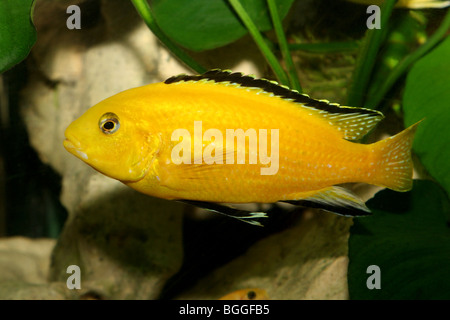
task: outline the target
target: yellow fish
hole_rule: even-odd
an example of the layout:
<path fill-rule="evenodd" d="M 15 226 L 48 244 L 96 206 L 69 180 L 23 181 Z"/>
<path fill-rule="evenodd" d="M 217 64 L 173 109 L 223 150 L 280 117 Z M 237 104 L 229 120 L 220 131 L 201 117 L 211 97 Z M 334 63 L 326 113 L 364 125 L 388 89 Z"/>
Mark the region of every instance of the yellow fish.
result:
<path fill-rule="evenodd" d="M 200 75 L 181 75 L 169 78 L 165 82 L 151 84 L 122 92 L 96 104 L 66 129 L 64 145 L 67 150 L 106 176 L 119 180 L 130 187 L 145 194 L 165 199 L 180 200 L 259 225 L 258 218 L 267 216 L 262 212 L 246 212 L 218 203 L 272 203 L 280 201 L 320 208 L 343 215 L 366 215 L 371 212 L 360 199 L 350 191 L 335 185 L 352 182 L 361 182 L 385 187 L 398 191 L 409 191 L 412 186 L 412 163 L 410 153 L 413 137 L 417 124 L 390 138 L 369 145 L 355 143 L 372 129 L 383 117 L 382 113 L 373 110 L 340 106 L 324 100 L 316 100 L 273 82 L 227 71 L 212 70 Z"/>
<path fill-rule="evenodd" d="M 219 299 L 220 300 L 270 300 L 270 299 L 265 289 L 251 288 L 253 289 L 243 289 L 235 291 L 224 296 Z"/>
<path fill-rule="evenodd" d="M 397 0 L 396 7 L 406 8 L 413 9 L 438 8 L 444 8 L 450 6 L 450 1 L 434 0 Z M 350 0 L 348 1 L 369 5 L 381 5 L 385 0 Z"/>

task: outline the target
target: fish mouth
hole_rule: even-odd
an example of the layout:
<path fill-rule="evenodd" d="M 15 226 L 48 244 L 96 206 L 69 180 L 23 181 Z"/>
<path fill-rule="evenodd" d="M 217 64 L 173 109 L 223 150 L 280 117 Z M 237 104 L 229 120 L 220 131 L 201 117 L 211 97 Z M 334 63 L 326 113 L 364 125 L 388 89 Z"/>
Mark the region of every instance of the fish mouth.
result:
<path fill-rule="evenodd" d="M 77 140 L 66 138 L 65 139 L 63 142 L 65 149 L 74 155 L 83 160 L 88 160 L 88 157 L 86 153 L 82 151 L 81 150 L 80 144 Z"/>

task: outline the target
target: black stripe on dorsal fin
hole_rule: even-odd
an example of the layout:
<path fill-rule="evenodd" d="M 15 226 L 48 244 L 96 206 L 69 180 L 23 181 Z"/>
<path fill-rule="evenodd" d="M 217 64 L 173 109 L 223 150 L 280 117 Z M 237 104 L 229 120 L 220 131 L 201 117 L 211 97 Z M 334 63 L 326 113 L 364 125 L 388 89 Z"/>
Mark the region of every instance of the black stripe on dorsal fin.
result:
<path fill-rule="evenodd" d="M 258 79 L 252 76 L 226 70 L 214 69 L 200 75 L 189 75 L 183 74 L 169 78 L 163 83 L 170 84 L 181 82 L 208 80 L 218 83 L 234 83 L 241 87 L 254 88 L 259 88 L 278 97 L 288 100 L 314 111 L 315 114 L 327 120 L 331 125 L 336 126 L 342 133 L 344 139 L 351 140 L 357 140 L 361 138 L 375 126 L 378 122 L 384 118 L 383 114 L 375 110 L 343 106 L 324 100 L 311 99 L 308 95 L 302 94 L 285 86 L 281 85 L 276 82 L 265 79 Z"/>

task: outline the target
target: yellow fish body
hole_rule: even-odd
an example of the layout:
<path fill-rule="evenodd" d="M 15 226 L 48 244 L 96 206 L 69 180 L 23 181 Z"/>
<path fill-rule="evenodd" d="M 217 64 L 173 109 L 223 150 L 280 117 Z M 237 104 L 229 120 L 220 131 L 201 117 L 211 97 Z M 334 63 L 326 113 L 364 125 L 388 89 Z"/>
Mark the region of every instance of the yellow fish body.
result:
<path fill-rule="evenodd" d="M 450 6 L 450 1 L 436 0 L 397 0 L 396 7 L 415 9 L 438 8 L 444 8 Z M 348 1 L 369 5 L 379 5 L 383 4 L 384 0 L 350 0 Z"/>
<path fill-rule="evenodd" d="M 251 289 L 243 289 L 235 291 L 224 296 L 219 299 L 220 300 L 270 300 L 270 299 L 265 289 L 253 288 Z"/>
<path fill-rule="evenodd" d="M 410 154 L 413 135 L 417 124 L 390 138 L 368 145 L 355 143 L 374 127 L 384 116 L 379 112 L 367 109 L 344 107 L 324 101 L 315 100 L 269 81 L 226 71 L 212 70 L 202 75 L 192 76 L 182 75 L 170 78 L 166 81 L 124 91 L 95 105 L 66 129 L 64 145 L 67 150 L 100 172 L 146 194 L 159 198 L 211 203 L 273 203 L 279 201 L 304 203 L 338 213 L 353 215 L 369 212 L 364 203 L 349 191 L 334 185 L 351 182 L 362 182 L 385 187 L 398 191 L 410 191 L 412 184 L 412 164 Z M 218 207 L 210 206 L 213 211 Z"/>

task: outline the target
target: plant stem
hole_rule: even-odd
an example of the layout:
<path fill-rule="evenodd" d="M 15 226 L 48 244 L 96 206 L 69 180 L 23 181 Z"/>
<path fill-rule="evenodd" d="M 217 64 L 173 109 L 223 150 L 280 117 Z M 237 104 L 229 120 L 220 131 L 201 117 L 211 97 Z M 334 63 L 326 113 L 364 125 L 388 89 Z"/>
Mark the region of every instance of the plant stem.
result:
<path fill-rule="evenodd" d="M 301 93 L 302 89 L 300 83 L 295 66 L 294 65 L 282 25 L 281 21 L 275 1 L 276 0 L 267 0 L 267 2 L 271 16 L 273 25 L 277 36 L 279 46 L 286 65 L 289 77 L 290 83 L 291 88 L 296 90 Z"/>
<path fill-rule="evenodd" d="M 289 85 L 289 79 L 280 64 L 276 57 L 267 45 L 259 31 L 245 10 L 242 6 L 239 0 L 228 0 L 230 4 L 233 8 L 253 38 L 255 42 L 261 51 L 274 72 L 278 79 L 280 83 L 285 85 Z"/>
<path fill-rule="evenodd" d="M 377 54 L 381 45 L 384 40 L 387 33 L 387 23 L 390 16 L 397 1 L 398 0 L 386 0 L 382 5 L 380 10 L 381 14 L 380 29 L 372 29 L 367 31 L 365 39 L 363 41 L 362 48 L 358 57 L 354 73 L 347 100 L 347 105 L 357 107 L 362 105 L 364 100 L 364 95 L 367 89 L 370 77 L 376 60 Z"/>
<path fill-rule="evenodd" d="M 407 56 L 400 62 L 396 66 L 389 75 L 386 80 L 377 91 L 377 94 L 367 101 L 367 105 L 369 108 L 377 106 L 382 100 L 396 82 L 404 73 L 409 67 L 433 48 L 446 36 L 446 34 L 450 29 L 450 10 L 448 10 L 447 13 L 438 29 L 434 33 L 428 40 L 426 43 L 421 46 L 416 50 Z"/>
<path fill-rule="evenodd" d="M 131 0 L 137 11 L 144 21 L 149 28 L 160 41 L 180 60 L 186 64 L 190 68 L 198 73 L 203 73 L 208 70 L 202 66 L 177 45 L 169 38 L 165 34 L 160 28 L 157 24 L 153 16 L 151 9 L 146 0 Z"/>

